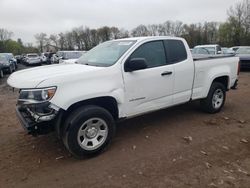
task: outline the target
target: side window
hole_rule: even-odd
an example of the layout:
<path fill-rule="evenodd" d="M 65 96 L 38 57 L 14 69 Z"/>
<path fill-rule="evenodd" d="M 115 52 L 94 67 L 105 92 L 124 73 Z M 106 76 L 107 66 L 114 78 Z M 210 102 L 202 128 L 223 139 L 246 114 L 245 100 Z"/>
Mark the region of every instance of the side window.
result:
<path fill-rule="evenodd" d="M 182 61 L 186 59 L 187 59 L 187 54 L 186 49 L 182 41 L 180 40 L 166 40 L 164 41 L 167 57 L 169 58 L 167 58 L 169 63 L 177 63 Z"/>
<path fill-rule="evenodd" d="M 166 65 L 166 59 L 163 42 L 161 41 L 152 41 L 154 42 L 149 42 L 142 45 L 134 51 L 130 57 L 130 59 L 137 58 L 145 58 L 147 63 L 148 68 L 149 68 Z"/>

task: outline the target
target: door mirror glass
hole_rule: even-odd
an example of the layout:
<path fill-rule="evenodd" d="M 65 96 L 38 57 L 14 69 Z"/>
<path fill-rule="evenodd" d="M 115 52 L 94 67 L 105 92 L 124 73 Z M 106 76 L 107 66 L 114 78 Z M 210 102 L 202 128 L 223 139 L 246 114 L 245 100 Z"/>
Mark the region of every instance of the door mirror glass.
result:
<path fill-rule="evenodd" d="M 147 64 L 145 58 L 135 58 L 131 59 L 125 63 L 125 72 L 130 72 L 138 70 L 146 69 L 147 68 Z"/>

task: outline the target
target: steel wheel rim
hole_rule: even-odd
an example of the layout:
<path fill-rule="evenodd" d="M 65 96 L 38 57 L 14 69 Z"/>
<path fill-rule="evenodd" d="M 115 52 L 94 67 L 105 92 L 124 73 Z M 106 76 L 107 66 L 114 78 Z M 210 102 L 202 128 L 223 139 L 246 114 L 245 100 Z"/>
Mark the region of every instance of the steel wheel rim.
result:
<path fill-rule="evenodd" d="M 77 137 L 78 143 L 82 149 L 90 151 L 93 150 L 94 150 L 100 147 L 105 141 L 108 135 L 108 128 L 107 124 L 103 119 L 99 118 L 92 118 L 90 119 L 89 119 L 82 124 L 78 132 Z"/>
<path fill-rule="evenodd" d="M 222 90 L 223 89 L 219 89 L 215 90 L 215 91 L 213 95 L 212 102 L 214 108 L 217 109 L 221 107 L 223 103 L 224 98 L 224 94 Z"/>

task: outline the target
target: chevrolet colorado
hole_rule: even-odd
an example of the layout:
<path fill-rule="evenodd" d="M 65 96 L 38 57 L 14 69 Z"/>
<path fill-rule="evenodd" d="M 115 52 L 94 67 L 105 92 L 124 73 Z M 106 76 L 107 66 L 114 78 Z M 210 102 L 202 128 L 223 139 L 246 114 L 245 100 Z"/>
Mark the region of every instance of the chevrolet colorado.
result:
<path fill-rule="evenodd" d="M 101 44 L 86 53 L 78 60 L 77 64 L 58 64 L 28 69 L 12 73 L 8 79 L 8 85 L 20 89 L 20 92 L 16 108 L 17 115 L 24 128 L 33 135 L 44 134 L 54 130 L 67 148 L 73 155 L 80 158 L 84 156 L 96 154 L 102 151 L 110 142 L 114 136 L 117 120 L 129 118 L 150 112 L 195 100 L 200 100 L 201 106 L 206 112 L 213 113 L 219 112 L 223 106 L 226 98 L 226 91 L 236 87 L 238 78 L 239 58 L 231 56 L 223 57 L 212 57 L 193 59 L 187 43 L 184 39 L 175 37 L 141 37 L 108 41 Z"/>

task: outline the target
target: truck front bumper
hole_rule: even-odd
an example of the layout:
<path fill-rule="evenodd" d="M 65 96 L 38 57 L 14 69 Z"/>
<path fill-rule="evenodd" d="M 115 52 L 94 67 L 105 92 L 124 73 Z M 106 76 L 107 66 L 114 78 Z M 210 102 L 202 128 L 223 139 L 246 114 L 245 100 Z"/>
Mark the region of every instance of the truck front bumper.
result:
<path fill-rule="evenodd" d="M 24 129 L 29 133 L 27 134 L 31 134 L 34 136 L 39 135 L 46 134 L 53 131 L 54 129 L 54 124 L 56 120 L 57 114 L 58 116 L 58 111 L 52 109 L 49 113 L 46 114 L 38 113 L 33 109 L 40 108 L 48 108 L 49 104 L 48 105 L 38 106 L 36 104 L 34 108 L 34 104 L 31 109 L 30 106 L 30 105 L 19 106 L 17 105 L 16 109 L 16 113 L 19 120 Z"/>

